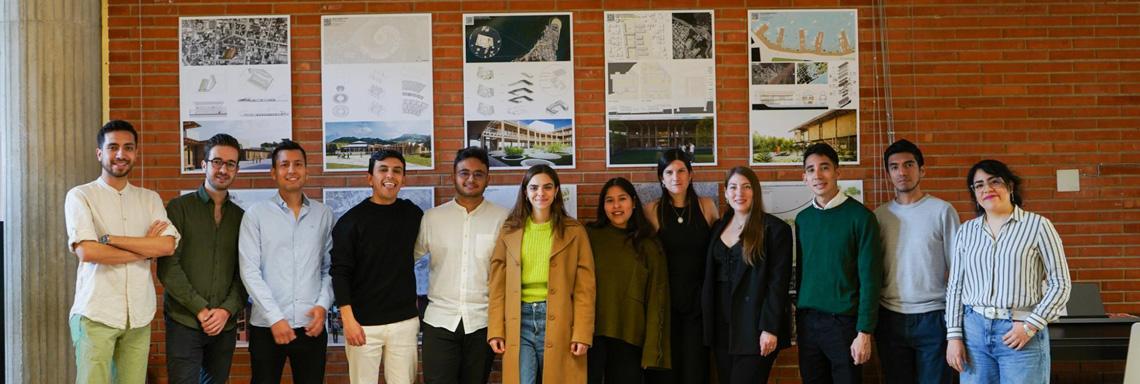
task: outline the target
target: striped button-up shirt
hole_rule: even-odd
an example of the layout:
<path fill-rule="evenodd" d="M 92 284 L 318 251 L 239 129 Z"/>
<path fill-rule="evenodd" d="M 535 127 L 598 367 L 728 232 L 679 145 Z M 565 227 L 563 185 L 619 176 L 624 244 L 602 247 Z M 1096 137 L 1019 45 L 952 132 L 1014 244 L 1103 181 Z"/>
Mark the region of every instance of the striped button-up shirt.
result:
<path fill-rule="evenodd" d="M 946 318 L 948 339 L 962 339 L 964 306 L 993 307 L 1031 312 L 1024 320 L 1041 330 L 1050 322 L 1056 320 L 1068 302 L 1071 286 L 1070 276 L 1061 240 L 1052 223 L 1042 216 L 1016 208 L 995 236 L 986 225 L 984 216 L 969 220 L 959 227 L 955 236 L 955 245 L 947 294 Z"/>

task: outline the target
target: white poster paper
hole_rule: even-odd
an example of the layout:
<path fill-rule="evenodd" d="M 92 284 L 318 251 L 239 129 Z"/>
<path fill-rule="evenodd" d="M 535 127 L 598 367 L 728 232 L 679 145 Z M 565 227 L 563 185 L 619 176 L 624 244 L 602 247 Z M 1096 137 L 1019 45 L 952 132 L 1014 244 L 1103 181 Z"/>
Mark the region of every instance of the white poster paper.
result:
<path fill-rule="evenodd" d="M 559 168 L 574 168 L 575 127 L 574 122 L 574 67 L 572 57 L 572 18 L 570 13 L 551 13 L 547 14 L 464 14 L 464 98 L 465 144 L 484 147 L 490 152 L 492 169 L 524 169 L 539 163 Z"/>
<path fill-rule="evenodd" d="M 785 165 L 802 162 L 802 151 L 811 144 L 825 142 L 838 152 L 841 164 L 857 164 L 859 160 L 859 89 L 858 28 L 856 10 L 751 10 L 748 17 L 749 49 L 749 88 L 751 152 L 750 161 L 752 165 Z"/>
<path fill-rule="evenodd" d="M 607 165 L 612 167 L 633 166 L 653 166 L 662 151 L 675 148 L 688 152 L 694 158 L 693 165 L 713 165 L 717 163 L 714 27 L 713 10 L 695 11 L 618 11 L 605 13 Z"/>
<path fill-rule="evenodd" d="M 396 150 L 403 154 L 409 170 L 434 169 L 434 113 L 431 24 L 431 14 L 380 14 L 376 15 L 328 15 L 322 17 L 322 65 L 322 112 L 324 132 L 324 171 L 351 171 L 366 170 L 371 152 L 383 149 Z"/>
<path fill-rule="evenodd" d="M 268 171 L 271 164 L 268 154 L 282 139 L 292 139 L 290 51 L 290 22 L 288 16 L 242 16 L 238 17 L 179 17 L 179 71 L 181 138 L 181 173 L 201 173 L 206 155 L 203 142 L 216 134 L 224 133 L 236 137 L 242 146 L 239 156 L 240 171 Z"/>

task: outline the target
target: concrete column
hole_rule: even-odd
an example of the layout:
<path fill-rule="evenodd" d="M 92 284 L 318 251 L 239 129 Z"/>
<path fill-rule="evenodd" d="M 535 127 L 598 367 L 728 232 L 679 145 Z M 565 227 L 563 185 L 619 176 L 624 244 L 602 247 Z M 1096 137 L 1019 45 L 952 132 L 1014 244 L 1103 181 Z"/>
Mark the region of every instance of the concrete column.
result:
<path fill-rule="evenodd" d="M 74 293 L 77 259 L 67 251 L 63 209 L 64 198 L 68 188 L 97 178 L 99 169 L 95 156 L 96 134 L 101 122 L 101 5 L 99 0 L 2 0 L 0 4 L 0 126 L 4 140 L 3 181 L 5 218 L 4 273 L 5 356 L 4 383 L 74 383 L 75 366 L 67 320 Z"/>

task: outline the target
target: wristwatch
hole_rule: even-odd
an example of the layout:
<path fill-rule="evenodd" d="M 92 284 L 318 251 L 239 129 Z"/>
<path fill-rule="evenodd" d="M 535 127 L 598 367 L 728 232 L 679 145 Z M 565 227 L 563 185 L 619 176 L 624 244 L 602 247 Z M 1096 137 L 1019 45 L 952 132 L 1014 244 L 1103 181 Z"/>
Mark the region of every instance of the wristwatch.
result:
<path fill-rule="evenodd" d="M 1034 337 L 1037 332 L 1037 330 L 1032 327 L 1029 323 L 1023 323 L 1023 329 L 1027 336 L 1031 338 Z"/>
<path fill-rule="evenodd" d="M 105 234 L 98 238 L 100 239 L 98 240 L 100 244 L 109 244 L 109 235 Z"/>

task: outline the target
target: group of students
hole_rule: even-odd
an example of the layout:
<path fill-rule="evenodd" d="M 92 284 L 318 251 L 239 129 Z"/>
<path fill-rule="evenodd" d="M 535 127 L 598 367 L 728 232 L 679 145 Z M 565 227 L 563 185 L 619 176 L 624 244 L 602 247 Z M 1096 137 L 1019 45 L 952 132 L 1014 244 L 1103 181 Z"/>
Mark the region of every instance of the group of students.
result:
<path fill-rule="evenodd" d="M 287 360 L 295 383 L 323 383 L 327 340 L 324 317 L 334 304 L 341 312 L 350 377 L 353 383 L 377 383 L 382 370 L 387 383 L 415 383 L 418 360 L 426 383 L 486 383 L 496 354 L 501 354 L 503 383 L 705 383 L 715 374 L 721 384 L 766 382 L 778 354 L 796 338 L 801 376 L 806 383 L 857 383 L 876 343 L 887 382 L 950 382 L 954 370 L 968 383 L 1047 383 L 1050 359 L 1046 325 L 1058 317 L 1068 300 L 1070 278 L 1060 238 L 1049 220 L 1021 209 L 1021 180 L 1001 162 L 985 159 L 970 168 L 966 180 L 978 217 L 961 224 L 952 205 L 920 190 L 925 161 L 917 146 L 903 139 L 888 147 L 882 159 L 896 196 L 872 212 L 839 190 L 839 156 L 825 143 L 804 149 L 803 180 L 814 196 L 792 225 L 762 211 L 761 184 L 750 167 L 734 167 L 725 175 L 724 198 L 729 208 L 722 216 L 715 201 L 694 193 L 691 157 L 680 148 L 664 151 L 656 169 L 663 193 L 658 201 L 642 202 L 629 179 L 608 179 L 599 193 L 596 220 L 585 225 L 567 215 L 556 170 L 534 165 L 524 174 L 513 209 L 497 206 L 482 197 L 490 178 L 488 152 L 475 146 L 458 150 L 453 167 L 454 199 L 425 212 L 397 195 L 405 183 L 405 162 L 400 152 L 381 150 L 371 155 L 366 179 L 373 193 L 334 222 L 332 210 L 302 193 L 307 177 L 306 151 L 297 143 L 285 140 L 273 150 L 271 174 L 279 193 L 242 211 L 227 195 L 240 165 L 240 143 L 223 133 L 206 140 L 205 181 L 198 191 L 175 198 L 164 207 L 157 193 L 129 184 L 127 177 L 137 160 L 138 135 L 127 121 L 110 121 L 98 133 L 101 178 L 70 190 L 65 205 L 69 248 L 80 258 L 75 302 L 69 315 L 80 383 L 144 382 L 156 299 L 149 270 L 154 259 L 163 285 L 167 368 L 170 383 L 226 382 L 236 343 L 235 315 L 250 301 L 249 348 L 253 383 L 279 383 Z M 427 307 L 421 321 L 417 307 L 413 263 L 430 253 Z M 417 335 L 422 331 L 423 357 L 417 356 Z"/>

